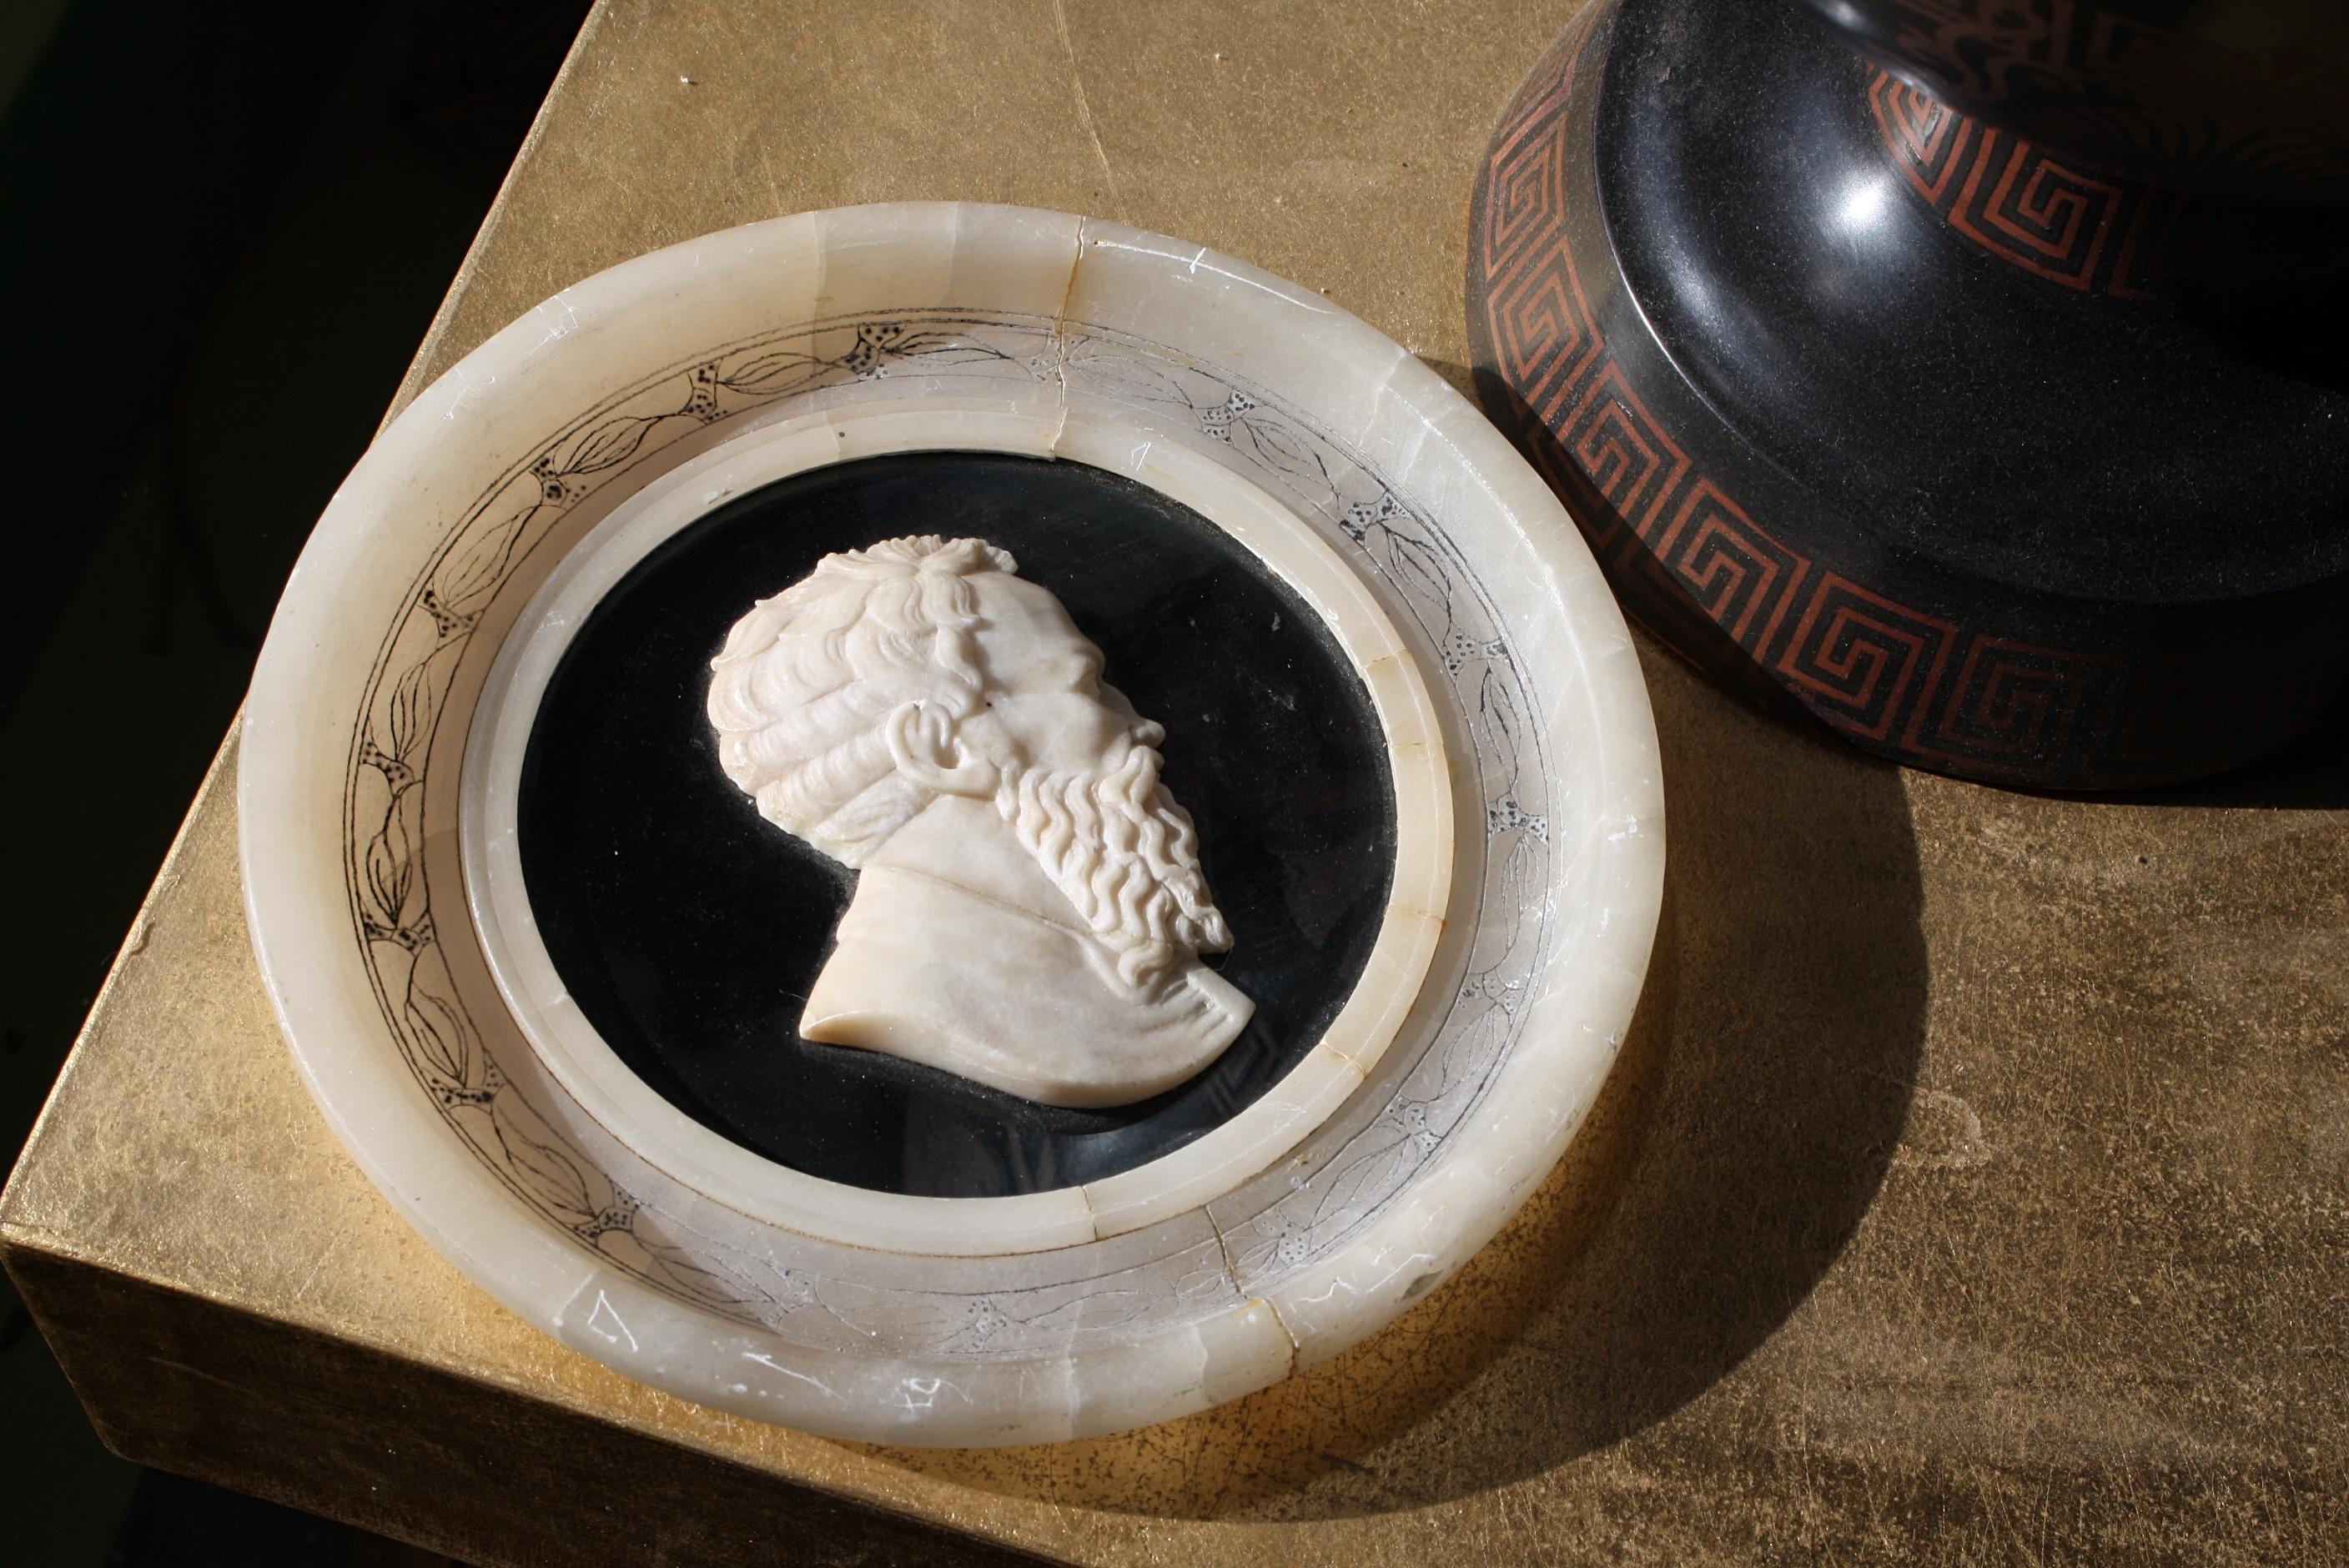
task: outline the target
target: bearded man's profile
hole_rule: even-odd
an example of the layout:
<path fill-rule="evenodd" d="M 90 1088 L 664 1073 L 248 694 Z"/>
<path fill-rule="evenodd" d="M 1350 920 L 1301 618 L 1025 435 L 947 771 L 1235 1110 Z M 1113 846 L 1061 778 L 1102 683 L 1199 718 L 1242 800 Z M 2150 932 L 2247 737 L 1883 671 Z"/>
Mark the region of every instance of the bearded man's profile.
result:
<path fill-rule="evenodd" d="M 1197 959 L 1232 942 L 1204 882 L 1192 821 L 1159 784 L 1161 731 L 1102 679 L 1102 659 L 1050 591 L 1018 577 L 1011 555 L 979 540 L 924 535 L 826 556 L 808 576 L 741 616 L 715 660 L 707 705 L 724 771 L 769 820 L 859 872 L 856 890 L 799 1023 L 804 1039 L 892 1053 L 1049 1105 L 1101 1108 L 1144 1099 L 1196 1074 L 1242 1030 L 1255 1005 Z"/>

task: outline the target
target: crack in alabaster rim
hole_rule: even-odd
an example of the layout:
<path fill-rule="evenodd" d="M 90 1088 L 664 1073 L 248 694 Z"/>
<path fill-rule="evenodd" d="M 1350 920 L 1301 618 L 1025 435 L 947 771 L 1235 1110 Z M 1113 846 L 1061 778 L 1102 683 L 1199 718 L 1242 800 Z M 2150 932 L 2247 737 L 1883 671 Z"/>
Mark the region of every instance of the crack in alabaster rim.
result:
<path fill-rule="evenodd" d="M 1216 253 L 1117 225 L 1014 209 L 918 203 L 805 214 L 711 235 L 616 267 L 554 297 L 460 362 L 389 426 L 329 507 L 290 585 L 256 675 L 241 757 L 240 818 L 247 904 L 263 973 L 305 1080 L 361 1167 L 437 1248 L 525 1319 L 627 1374 L 713 1406 L 838 1437 L 935 1444 L 1030 1442 L 1163 1420 L 1252 1390 L 1357 1342 L 1458 1267 L 1552 1166 L 1597 1093 L 1639 993 L 1661 888 L 1661 796 L 1646 692 L 1619 614 L 1558 503 L 1480 415 L 1396 345 L 1312 294 Z M 1047 386 L 1060 455 L 1131 473 L 1126 430 L 1240 473 L 1314 530 L 1387 613 L 1432 686 L 1455 801 L 1454 879 L 1430 981 L 1366 1081 L 1284 1159 L 1204 1205 L 1079 1245 L 981 1257 L 886 1253 L 761 1226 L 667 1178 L 580 1114 L 505 1016 L 463 910 L 456 767 L 480 676 L 534 577 L 633 492 L 766 418 L 818 413 L 885 397 L 1017 413 Z"/>
<path fill-rule="evenodd" d="M 1011 1196 L 965 1198 L 895 1195 L 821 1179 L 764 1158 L 693 1120 L 627 1068 L 572 999 L 538 931 L 523 874 L 517 819 L 524 759 L 543 696 L 572 639 L 609 590 L 653 550 L 730 500 L 792 476 L 869 457 L 944 449 L 1055 458 L 1071 433 L 1055 388 L 1039 382 L 1030 406 L 1007 394 L 996 407 L 971 407 L 968 399 L 895 399 L 768 418 L 636 490 L 554 564 L 499 646 L 468 737 L 459 825 L 471 914 L 503 1000 L 556 1078 L 600 1125 L 675 1180 L 757 1222 L 859 1247 L 924 1254 L 988 1255 L 1068 1246 L 1139 1229 L 1216 1199 L 1288 1153 L 1358 1088 L 1394 1038 L 1433 963 L 1450 892 L 1454 828 L 1449 781 L 1433 700 L 1403 640 L 1358 576 L 1295 514 L 1234 471 L 1098 413 L 1076 414 L 1092 451 L 1127 453 L 1127 472 L 1222 529 L 1307 603 L 1362 681 L 1378 719 L 1392 788 L 1395 841 L 1389 900 L 1361 976 L 1318 1041 L 1259 1099 L 1180 1149 L 1094 1182 Z"/>

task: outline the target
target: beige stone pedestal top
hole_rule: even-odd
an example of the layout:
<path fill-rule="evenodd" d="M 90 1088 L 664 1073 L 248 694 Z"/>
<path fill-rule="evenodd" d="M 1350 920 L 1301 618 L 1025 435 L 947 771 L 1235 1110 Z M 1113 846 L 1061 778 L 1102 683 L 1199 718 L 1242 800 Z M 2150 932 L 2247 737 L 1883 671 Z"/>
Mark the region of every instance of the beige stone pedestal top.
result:
<path fill-rule="evenodd" d="M 0 1209 L 7 1264 L 109 1440 L 129 1456 L 279 1497 L 487 1563 L 996 1560 L 1006 1549 L 1096 1563 L 1904 1561 L 2315 1562 L 2349 1554 L 2349 1399 L 2342 1328 L 2349 1262 L 2349 761 L 2333 752 L 2162 799 L 2087 801 L 2007 793 L 1872 764 L 1744 709 L 1647 649 L 1673 831 L 1663 925 L 1640 1017 L 1593 1117 L 1557 1174 L 1462 1274 L 1361 1346 L 1245 1401 L 1132 1435 L 980 1453 L 895 1451 L 814 1439 L 713 1412 L 626 1381 L 509 1315 L 424 1245 L 340 1150 L 298 1082 L 255 974 L 236 892 L 233 741 L 208 783 Z M 1495 115 L 1573 4 L 763 5 L 618 0 L 597 10 L 419 358 L 411 388 L 554 288 L 631 254 L 746 220 L 847 202 L 950 197 L 1094 212 L 1214 246 L 1319 289 L 1459 379 L 1465 194 Z"/>

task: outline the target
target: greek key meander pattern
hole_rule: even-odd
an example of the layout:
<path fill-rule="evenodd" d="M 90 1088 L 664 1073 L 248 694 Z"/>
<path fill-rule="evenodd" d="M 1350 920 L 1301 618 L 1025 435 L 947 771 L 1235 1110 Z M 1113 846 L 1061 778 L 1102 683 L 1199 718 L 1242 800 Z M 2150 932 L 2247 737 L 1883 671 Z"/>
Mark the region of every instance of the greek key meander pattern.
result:
<path fill-rule="evenodd" d="M 419 1084 L 467 1147 L 510 1192 L 609 1264 L 678 1300 L 745 1325 L 779 1328 L 799 1341 L 895 1354 L 1016 1357 L 1154 1333 L 1257 1295 L 1382 1212 L 1468 1119 L 1514 1047 L 1551 937 L 1548 777 L 1524 668 L 1494 605 L 1440 524 L 1413 510 L 1359 459 L 1268 393 L 1164 348 L 1102 331 L 1033 318 L 910 312 L 806 325 L 730 346 L 649 378 L 541 443 L 448 530 L 383 640 L 357 717 L 344 810 L 352 928 L 388 1030 Z M 1485 858 L 1475 943 L 1450 1010 L 1413 1057 L 1396 1042 L 1402 1086 L 1380 1114 L 1343 1135 L 1259 1212 L 1168 1241 L 1159 1256 L 999 1289 L 985 1276 L 1000 1260 L 923 1260 L 920 1284 L 825 1266 L 826 1247 L 730 1214 L 682 1213 L 674 1183 L 618 1146 L 585 1149 L 507 1069 L 485 1034 L 450 974 L 427 872 L 426 779 L 439 719 L 469 639 L 492 601 L 517 587 L 518 567 L 563 512 L 625 476 L 646 471 L 687 436 L 794 398 L 883 394 L 892 376 L 955 390 L 977 382 L 1042 384 L 1208 441 L 1247 476 L 1288 500 L 1407 615 L 1441 667 L 1483 790 Z"/>
<path fill-rule="evenodd" d="M 2246 673 L 2204 658 L 2126 670 L 2107 655 L 2032 645 L 1951 621 L 1870 590 L 1792 546 L 1703 469 L 1641 397 L 1601 335 L 1567 233 L 1568 106 L 1583 49 L 1611 7 L 1602 0 L 1582 13 L 1536 67 L 1506 113 L 1479 182 L 1471 254 L 1470 323 L 1479 370 L 1506 383 L 1507 406 L 1488 408 L 1563 497 L 1619 593 L 1683 654 L 1734 681 L 1757 671 L 1832 727 L 1873 751 L 1982 776 L 2036 780 L 2047 758 L 2148 769 L 2204 756 L 2225 736 L 2270 736 L 2288 721 L 2282 681 L 2274 703 L 2244 700 L 2236 684 Z M 1943 185 L 1958 184 L 1947 124 L 1924 127 L 1939 142 Z M 2099 253 L 2087 275 L 2110 281 L 2121 262 Z"/>
<path fill-rule="evenodd" d="M 2023 110 L 2043 141 L 2094 150 L 2118 168 L 2140 159 L 2209 177 L 2264 177 L 2271 194 L 2341 193 L 2349 181 L 2340 150 L 2349 139 L 2349 70 L 2291 48 L 2237 47 L 2216 27 L 2194 28 L 2189 7 L 2178 17 L 2122 14 L 2117 8 L 2067 0 L 1893 0 L 1893 48 L 1950 102 Z"/>
<path fill-rule="evenodd" d="M 2044 280 L 2084 292 L 2133 298 L 2154 297 L 2163 244 L 2189 210 L 2181 197 L 2106 177 L 2060 160 L 2013 133 L 1971 120 L 1870 65 L 1868 95 L 1871 114 L 1907 184 L 1957 233 L 1986 253 Z"/>

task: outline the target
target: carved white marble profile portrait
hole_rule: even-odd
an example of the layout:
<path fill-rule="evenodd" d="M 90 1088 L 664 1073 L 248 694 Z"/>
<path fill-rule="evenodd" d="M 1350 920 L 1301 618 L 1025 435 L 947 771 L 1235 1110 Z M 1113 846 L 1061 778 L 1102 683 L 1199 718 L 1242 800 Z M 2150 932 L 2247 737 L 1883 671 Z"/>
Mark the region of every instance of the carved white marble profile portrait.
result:
<path fill-rule="evenodd" d="M 770 821 L 859 872 L 857 888 L 802 1012 L 799 1033 L 809 1040 L 894 1053 L 1050 1106 L 1104 1107 L 1139 1100 L 1188 1078 L 1218 1055 L 1247 1024 L 1254 1004 L 1197 959 L 1232 944 L 1201 872 L 1193 822 L 1159 782 L 1161 731 L 1102 679 L 1102 658 L 1050 591 L 1019 577 L 1010 554 L 978 540 L 919 535 L 825 557 L 807 577 L 743 615 L 715 661 L 707 706 L 725 772 Z"/>

